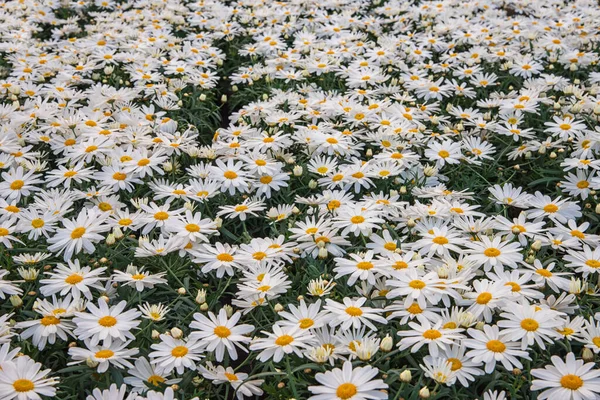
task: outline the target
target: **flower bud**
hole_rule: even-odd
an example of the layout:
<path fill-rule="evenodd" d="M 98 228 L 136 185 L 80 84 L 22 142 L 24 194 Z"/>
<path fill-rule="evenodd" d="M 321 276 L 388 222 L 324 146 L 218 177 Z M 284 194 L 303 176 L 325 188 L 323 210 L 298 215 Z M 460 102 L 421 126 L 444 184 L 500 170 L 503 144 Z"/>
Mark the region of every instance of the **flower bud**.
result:
<path fill-rule="evenodd" d="M 412 374 L 410 370 L 406 369 L 403 371 L 402 371 L 399 377 L 402 382 L 406 383 L 410 382 L 412 378 Z"/>
<path fill-rule="evenodd" d="M 204 312 L 205 311 L 207 311 L 209 307 L 207 303 L 203 303 L 202 305 L 201 303 L 200 310 Z"/>
<path fill-rule="evenodd" d="M 393 339 L 388 335 L 386 335 L 382 340 L 380 344 L 380 349 L 385 352 L 390 352 L 393 346 Z"/>
<path fill-rule="evenodd" d="M 23 304 L 22 298 L 17 295 L 11 295 L 9 299 L 13 307 L 18 308 L 22 306 Z"/>
<path fill-rule="evenodd" d="M 310 180 L 308 185 L 310 189 L 315 189 L 318 185 L 317 181 L 313 179 L 314 180 Z"/>
<path fill-rule="evenodd" d="M 283 304 L 282 306 L 280 303 L 277 303 L 274 307 L 275 312 L 279 313 L 280 312 L 284 310 Z"/>
<path fill-rule="evenodd" d="M 328 256 L 328 251 L 326 247 L 320 247 L 318 253 L 318 257 L 322 259 L 326 259 Z"/>
<path fill-rule="evenodd" d="M 207 293 L 205 289 L 199 289 L 196 297 L 195 300 L 197 304 L 202 304 L 206 302 L 206 295 Z"/>
<path fill-rule="evenodd" d="M 86 365 L 90 368 L 95 368 L 97 367 L 99 363 L 96 361 L 95 361 L 90 357 L 89 356 L 86 360 Z"/>
<path fill-rule="evenodd" d="M 179 339 L 183 337 L 183 331 L 180 329 L 176 327 L 175 327 L 170 330 L 170 332 L 172 337 L 176 339 Z"/>
<path fill-rule="evenodd" d="M 585 347 L 582 351 L 582 359 L 586 362 L 590 362 L 594 361 L 594 355 L 593 351 L 589 348 Z"/>
<path fill-rule="evenodd" d="M 227 304 L 228 305 L 224 305 L 223 308 L 225 311 L 228 318 L 230 318 L 233 314 L 234 311 L 232 306 Z"/>
<path fill-rule="evenodd" d="M 221 97 L 221 101 L 222 103 L 226 103 L 227 101 L 227 95 L 223 94 Z"/>
<path fill-rule="evenodd" d="M 535 251 L 539 251 L 541 249 L 542 245 L 542 244 L 541 240 L 537 240 L 531 245 L 531 249 Z"/>
<path fill-rule="evenodd" d="M 156 330 L 152 330 L 151 335 L 152 339 L 154 340 L 158 340 L 160 336 L 160 332 Z"/>
<path fill-rule="evenodd" d="M 200 102 L 201 101 L 205 101 L 207 97 L 206 96 L 205 94 L 201 94 L 199 97 Z"/>
<path fill-rule="evenodd" d="M 419 397 L 423 399 L 426 399 L 430 397 L 430 392 L 428 388 L 427 387 L 423 387 L 420 391 L 419 389 Z"/>
<path fill-rule="evenodd" d="M 293 169 L 293 175 L 297 177 L 302 175 L 303 171 L 303 170 L 302 166 L 298 165 L 296 165 Z"/>
<path fill-rule="evenodd" d="M 187 292 L 185 288 L 183 287 L 179 287 L 181 288 L 177 289 L 177 293 L 180 295 L 185 295 Z"/>

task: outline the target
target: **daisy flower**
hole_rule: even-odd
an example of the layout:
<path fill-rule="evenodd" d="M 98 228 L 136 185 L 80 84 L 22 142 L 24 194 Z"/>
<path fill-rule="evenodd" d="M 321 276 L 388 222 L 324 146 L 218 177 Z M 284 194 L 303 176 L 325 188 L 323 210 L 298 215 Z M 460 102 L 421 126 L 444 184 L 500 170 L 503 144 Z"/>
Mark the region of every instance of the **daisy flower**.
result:
<path fill-rule="evenodd" d="M 516 358 L 518 357 L 530 360 L 527 352 L 518 349 L 519 344 L 509 340 L 499 331 L 498 326 L 484 325 L 483 332 L 472 328 L 468 328 L 468 333 L 473 339 L 464 339 L 463 343 L 467 347 L 472 349 L 466 355 L 472 359 L 474 363 L 485 362 L 485 370 L 486 374 L 490 374 L 495 368 L 497 362 L 501 362 L 504 367 L 511 372 L 514 367 L 522 369 L 524 365 Z"/>
<path fill-rule="evenodd" d="M 216 360 L 222 362 L 225 350 L 227 349 L 230 359 L 237 360 L 237 355 L 236 346 L 243 351 L 247 351 L 241 344 L 252 341 L 246 335 L 254 330 L 254 326 L 247 324 L 236 325 L 241 318 L 242 314 L 238 312 L 234 313 L 229 319 L 225 309 L 221 309 L 217 317 L 212 312 L 208 312 L 208 318 L 200 313 L 194 313 L 194 320 L 190 325 L 191 332 L 190 339 L 197 339 L 200 344 L 206 347 L 206 351 L 211 352 L 215 351 Z"/>
<path fill-rule="evenodd" d="M 130 310 L 123 312 L 127 305 L 127 301 L 122 301 L 115 306 L 109 307 L 102 297 L 98 302 L 98 307 L 90 302 L 86 303 L 88 312 L 77 312 L 73 321 L 77 327 L 74 332 L 77 337 L 81 340 L 90 339 L 90 343 L 93 347 L 102 341 L 105 346 L 110 346 L 113 339 L 118 339 L 124 342 L 128 339 L 134 340 L 135 337 L 130 331 L 138 326 L 141 321 L 136 319 L 142 314 L 136 310 Z"/>
<path fill-rule="evenodd" d="M 351 361 L 346 361 L 343 365 L 342 369 L 338 368 L 322 373 L 316 374 L 315 379 L 321 386 L 309 386 L 308 389 L 313 395 L 307 400 L 369 400 L 384 399 L 388 398 L 388 394 L 385 390 L 389 387 L 380 379 L 373 379 L 378 375 L 379 370 L 370 366 L 353 368 Z"/>
<path fill-rule="evenodd" d="M 197 366 L 196 363 L 201 359 L 203 351 L 203 345 L 194 339 L 176 339 L 168 335 L 162 334 L 160 337 L 161 342 L 150 346 L 154 350 L 149 355 L 151 362 L 159 372 L 167 374 L 174 370 L 181 374 L 187 369 L 196 370 Z"/>
<path fill-rule="evenodd" d="M 326 305 L 324 308 L 331 313 L 331 319 L 329 324 L 332 328 L 341 325 L 341 329 L 346 330 L 351 327 L 359 329 L 363 324 L 373 330 L 377 329 L 372 321 L 382 324 L 387 324 L 387 320 L 379 314 L 384 310 L 363 306 L 368 299 L 364 297 L 353 299 L 345 297 L 342 304 L 326 298 Z"/>
<path fill-rule="evenodd" d="M 42 364 L 38 363 L 26 356 L 22 356 L 10 361 L 3 362 L 0 372 L 0 398 L 7 400 L 36 400 L 43 396 L 53 397 L 57 394 L 54 387 L 59 381 L 55 378 L 46 378 L 51 371 L 51 369 L 41 370 Z"/>
<path fill-rule="evenodd" d="M 260 361 L 264 362 L 272 358 L 276 363 L 282 360 L 284 355 L 294 353 L 299 357 L 303 357 L 302 350 L 308 348 L 313 340 L 313 336 L 308 330 L 304 330 L 297 327 L 291 326 L 285 327 L 274 324 L 272 332 L 261 331 L 268 337 L 254 339 L 250 347 L 251 352 L 261 350 L 257 358 Z"/>
<path fill-rule="evenodd" d="M 538 395 L 538 399 L 543 400 L 547 399 L 554 400 L 562 399 L 569 400 L 594 399 L 600 397 L 600 370 L 594 369 L 595 363 L 586 363 L 582 360 L 576 360 L 575 355 L 570 351 L 564 361 L 560 357 L 555 355 L 551 357 L 552 365 L 547 365 L 542 369 L 532 369 L 531 374 L 536 378 L 532 382 L 531 390 L 536 391 L 543 391 Z"/>

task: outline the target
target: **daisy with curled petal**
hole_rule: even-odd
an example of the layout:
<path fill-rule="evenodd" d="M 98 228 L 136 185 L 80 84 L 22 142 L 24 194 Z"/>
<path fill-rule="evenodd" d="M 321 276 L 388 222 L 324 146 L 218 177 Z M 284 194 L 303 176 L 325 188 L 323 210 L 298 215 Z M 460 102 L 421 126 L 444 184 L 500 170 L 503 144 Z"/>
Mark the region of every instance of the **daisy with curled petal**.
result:
<path fill-rule="evenodd" d="M 593 249 L 587 245 L 584 245 L 582 251 L 569 250 L 568 254 L 564 256 L 564 260 L 569 262 L 565 265 L 571 268 L 575 268 L 575 272 L 579 273 L 583 273 L 583 278 L 587 277 L 591 273 L 597 273 L 600 268 L 600 246 Z"/>
<path fill-rule="evenodd" d="M 3 278 L 10 273 L 8 271 L 0 268 L 0 299 L 4 300 L 7 297 L 14 295 L 19 295 L 24 292 L 20 288 L 10 281 Z"/>
<path fill-rule="evenodd" d="M 356 237 L 362 234 L 365 236 L 369 236 L 372 232 L 373 229 L 379 229 L 379 225 L 385 222 L 384 220 L 378 217 L 378 213 L 372 210 L 366 210 L 357 205 L 358 206 L 345 206 L 340 208 L 337 216 L 334 220 L 335 225 L 342 230 L 341 234 L 345 235 L 352 232 Z"/>
<path fill-rule="evenodd" d="M 455 374 L 458 380 L 463 386 L 468 387 L 470 382 L 475 380 L 475 376 L 485 375 L 482 369 L 480 369 L 481 363 L 477 363 L 464 355 L 467 349 L 462 343 L 449 346 L 441 352 L 440 357 L 442 358 L 451 365 L 451 371 Z"/>
<path fill-rule="evenodd" d="M 461 340 L 464 336 L 460 333 L 465 330 L 461 328 L 448 329 L 442 327 L 443 321 L 440 319 L 433 324 L 429 321 L 425 319 L 421 319 L 419 324 L 415 322 L 409 322 L 408 326 L 412 329 L 408 331 L 400 331 L 396 334 L 403 337 L 398 345 L 401 351 L 411 347 L 411 353 L 417 352 L 422 346 L 427 345 L 429 354 L 434 357 L 438 356 L 440 350 L 445 350 L 452 344 Z"/>
<path fill-rule="evenodd" d="M 54 397 L 57 391 L 54 387 L 59 381 L 55 378 L 46 378 L 51 371 L 51 369 L 41 370 L 42 364 L 36 362 L 27 356 L 21 356 L 11 361 L 3 362 L 0 371 L 0 397 L 4 400 L 36 400 L 41 398 L 40 396 Z"/>
<path fill-rule="evenodd" d="M 506 300 L 511 295 L 511 288 L 505 285 L 501 282 L 495 282 L 485 279 L 472 282 L 473 290 L 464 294 L 464 298 L 474 300 L 468 310 L 476 319 L 483 315 L 484 319 L 488 323 L 492 321 L 493 313 L 494 310 L 504 305 Z"/>
<path fill-rule="evenodd" d="M 345 361 L 342 368 L 336 368 L 330 371 L 316 374 L 315 378 L 321 386 L 309 386 L 309 390 L 313 395 L 307 400 L 371 400 L 384 399 L 388 398 L 388 393 L 385 391 L 389 386 L 380 379 L 374 379 L 379 373 L 379 369 L 368 366 L 353 368 L 351 361 Z"/>
<path fill-rule="evenodd" d="M 194 339 L 176 339 L 168 335 L 162 334 L 160 337 L 161 342 L 156 344 L 152 344 L 151 347 L 154 351 L 149 354 L 152 363 L 157 370 L 167 374 L 174 370 L 181 374 L 187 369 L 196 370 L 197 366 L 196 363 L 201 359 L 203 351 L 203 345 Z"/>
<path fill-rule="evenodd" d="M 157 322 L 162 321 L 166 315 L 170 310 L 170 308 L 160 303 L 150 305 L 149 303 L 145 303 L 145 304 L 137 306 L 142 314 L 142 318 L 151 320 Z"/>
<path fill-rule="evenodd" d="M 326 324 L 327 314 L 328 313 L 320 312 L 321 306 L 321 300 L 319 299 L 314 303 L 307 306 L 303 298 L 298 307 L 292 304 L 287 305 L 291 312 L 283 311 L 279 312 L 279 316 L 284 319 L 278 322 L 281 326 L 297 326 L 301 329 L 316 329 Z"/>
<path fill-rule="evenodd" d="M 242 400 L 246 397 L 262 396 L 263 390 L 259 386 L 263 384 L 264 380 L 247 380 L 249 374 L 238 372 L 237 373 L 230 367 L 214 366 L 208 361 L 206 367 L 200 366 L 199 370 L 205 378 L 210 380 L 215 384 L 230 383 L 236 394 L 237 400 Z"/>
<path fill-rule="evenodd" d="M 489 271 L 492 267 L 499 268 L 506 266 L 513 268 L 517 268 L 519 263 L 523 261 L 522 249 L 519 243 L 503 242 L 500 236 L 494 237 L 492 241 L 486 236 L 481 236 L 480 241 L 466 242 L 465 246 L 471 249 L 466 252 L 467 258 L 476 261 L 478 266 L 483 266 L 486 271 Z"/>
<path fill-rule="evenodd" d="M 323 308 L 331 313 L 331 320 L 328 324 L 332 327 L 336 327 L 341 325 L 341 330 L 346 330 L 351 327 L 359 329 L 363 324 L 373 330 L 378 330 L 372 321 L 382 324 L 387 324 L 387 320 L 383 316 L 379 315 L 384 310 L 363 306 L 368 299 L 364 297 L 354 299 L 345 297 L 342 304 L 330 299 L 326 299 L 326 306 Z"/>
<path fill-rule="evenodd" d="M 20 166 L 15 169 L 13 167 L 6 172 L 1 173 L 2 180 L 0 182 L 0 197 L 10 201 L 11 200 L 19 201 L 22 197 L 26 197 L 32 194 L 33 192 L 41 190 L 42 188 L 35 186 L 43 182 L 43 180 L 33 175 L 37 172 L 34 169 L 27 172 L 24 171 L 23 167 Z"/>
<path fill-rule="evenodd" d="M 357 254 L 349 253 L 348 256 L 352 259 L 342 258 L 335 258 L 336 267 L 332 270 L 337 273 L 335 279 L 348 275 L 351 275 L 348 279 L 348 285 L 352 287 L 358 279 L 369 282 L 371 284 L 375 284 L 376 278 L 382 276 L 389 276 L 388 269 L 384 268 L 384 264 L 377 260 L 373 260 L 374 252 L 370 250 L 363 254 Z"/>
<path fill-rule="evenodd" d="M 202 272 L 206 274 L 212 271 L 216 271 L 217 278 L 222 278 L 226 273 L 229 277 L 234 275 L 234 268 L 242 268 L 239 260 L 236 256 L 237 247 L 233 247 L 227 243 L 216 242 L 214 245 L 210 244 L 202 244 L 198 247 L 190 250 L 190 255 L 191 254 L 195 263 L 204 264 L 202 267 Z"/>
<path fill-rule="evenodd" d="M 251 339 L 245 335 L 254 330 L 254 326 L 247 324 L 236 325 L 242 316 L 241 312 L 236 312 L 228 319 L 226 310 L 222 308 L 217 316 L 211 312 L 208 312 L 208 318 L 200 313 L 194 313 L 194 320 L 190 325 L 191 332 L 189 337 L 192 339 L 198 339 L 199 343 L 206 346 L 206 350 L 210 352 L 215 351 L 216 361 L 222 361 L 225 349 L 227 349 L 229 356 L 232 360 L 237 360 L 237 354 L 236 347 L 247 353 L 247 350 L 241 344 L 251 342 Z"/>
<path fill-rule="evenodd" d="M 554 262 L 547 264 L 545 267 L 539 259 L 535 259 L 533 265 L 525 263 L 523 265 L 526 269 L 534 272 L 531 278 L 540 288 L 547 284 L 553 291 L 558 293 L 561 291 L 565 291 L 569 289 L 570 280 L 565 278 L 573 274 L 566 272 L 558 272 L 554 271 L 555 266 Z"/>
<path fill-rule="evenodd" d="M 129 339 L 133 340 L 135 337 L 130 331 L 135 328 L 140 324 L 140 320 L 135 319 L 142 314 L 138 311 L 133 309 L 123 312 L 128 303 L 124 300 L 110 308 L 102 297 L 98 302 L 98 308 L 92 302 L 88 302 L 86 306 L 89 312 L 75 312 L 76 317 L 73 320 L 77 327 L 74 332 L 78 339 L 83 340 L 89 338 L 91 345 L 97 345 L 101 340 L 105 345 L 109 346 L 113 339 L 118 339 L 122 341 Z"/>
<path fill-rule="evenodd" d="M 112 384 L 108 389 L 101 390 L 96 387 L 92 392 L 92 394 L 86 397 L 86 400 L 135 400 L 138 396 L 136 392 L 130 393 L 126 398 L 127 387 L 124 383 L 118 388 L 116 384 Z"/>
<path fill-rule="evenodd" d="M 46 273 L 50 278 L 40 280 L 41 287 L 40 288 L 41 293 L 46 297 L 59 293 L 62 296 L 71 293 L 73 297 L 74 301 L 78 301 L 82 295 L 91 301 L 93 297 L 90 288 L 102 290 L 103 288 L 100 282 L 108 278 L 101 277 L 106 268 L 102 267 L 93 269 L 89 266 L 81 267 L 79 262 L 76 258 L 74 261 L 68 260 L 68 266 L 58 263 L 55 270 Z"/>
<path fill-rule="evenodd" d="M 235 205 L 230 205 L 220 206 L 219 209 L 220 210 L 217 214 L 218 217 L 225 216 L 230 219 L 238 218 L 242 221 L 246 220 L 248 215 L 255 216 L 259 216 L 255 213 L 265 210 L 264 202 L 259 200 L 253 200 L 249 198 L 240 203 Z"/>
<path fill-rule="evenodd" d="M 264 362 L 272 358 L 275 363 L 281 361 L 284 355 L 294 353 L 299 357 L 303 358 L 302 350 L 309 348 L 314 339 L 310 330 L 303 330 L 298 327 L 285 327 L 274 324 L 272 332 L 261 331 L 268 337 L 254 339 L 250 347 L 251 351 L 263 350 L 258 355 L 257 360 Z"/>
<path fill-rule="evenodd" d="M 529 207 L 529 200 L 532 195 L 525 193 L 521 187 L 514 187 L 511 183 L 507 183 L 502 186 L 496 185 L 488 189 L 492 195 L 492 199 L 495 200 L 496 204 L 501 204 L 509 206 L 521 208 L 525 208 Z"/>
<path fill-rule="evenodd" d="M 443 358 L 439 357 L 426 356 L 423 359 L 424 364 L 420 365 L 421 369 L 425 372 L 425 376 L 432 379 L 439 384 L 444 384 L 448 386 L 454 385 L 457 379 L 456 374 L 452 369 L 452 363 Z"/>
<path fill-rule="evenodd" d="M 417 251 L 421 254 L 427 254 L 429 257 L 435 254 L 444 255 L 448 255 L 451 250 L 459 254 L 462 252 L 461 246 L 467 242 L 461 233 L 454 229 L 444 226 L 434 227 L 430 230 L 422 234 L 422 238 L 413 243 L 412 244 L 411 250 Z"/>
<path fill-rule="evenodd" d="M 167 274 L 165 273 L 152 274 L 131 264 L 127 268 L 125 272 L 115 270 L 113 276 L 110 278 L 115 282 L 122 282 L 127 286 L 134 286 L 138 292 L 142 292 L 146 288 L 152 289 L 156 284 L 166 284 L 167 280 L 162 278 Z"/>
<path fill-rule="evenodd" d="M 217 232 L 216 228 L 217 224 L 209 218 L 202 219 L 202 216 L 200 212 L 193 214 L 191 211 L 187 210 L 184 216 L 180 216 L 177 218 L 169 219 L 165 227 L 166 231 L 173 233 L 177 237 L 188 242 L 195 242 L 199 241 L 204 242 L 208 242 L 208 236 Z"/>
<path fill-rule="evenodd" d="M 163 384 L 170 385 L 179 383 L 182 379 L 168 379 L 168 374 L 162 373 L 154 368 L 146 358 L 142 356 L 136 359 L 133 367 L 132 367 L 127 371 L 130 376 L 124 378 L 124 382 L 131 387 L 133 392 L 144 393 L 152 386 L 158 388 Z"/>
<path fill-rule="evenodd" d="M 597 321 L 590 317 L 589 320 L 586 320 L 583 328 L 577 340 L 582 343 L 583 343 L 585 347 L 590 349 L 596 354 L 600 353 L 600 322 Z"/>
<path fill-rule="evenodd" d="M 121 369 L 134 367 L 128 360 L 133 358 L 138 352 L 138 348 L 130 349 L 126 348 L 132 341 L 124 342 L 117 340 L 106 346 L 95 345 L 91 345 L 90 340 L 85 340 L 85 348 L 81 347 L 70 347 L 68 353 L 74 361 L 68 363 L 67 365 L 74 365 L 85 362 L 89 360 L 98 363 L 97 368 L 97 373 L 103 373 L 107 371 L 110 365 L 114 366 Z"/>
<path fill-rule="evenodd" d="M 505 308 L 510 311 L 501 313 L 500 317 L 504 319 L 498 321 L 498 327 L 505 328 L 502 332 L 508 340 L 515 341 L 521 340 L 521 349 L 525 350 L 536 342 L 543 351 L 545 348 L 544 342 L 551 342 L 560 337 L 555 329 L 561 325 L 560 314 L 554 310 L 548 309 L 543 309 L 539 310 L 537 306 L 520 303 L 509 302 Z"/>
<path fill-rule="evenodd" d="M 465 356 L 472 358 L 473 362 L 477 363 L 481 362 L 485 363 L 485 370 L 486 374 L 490 374 L 495 368 L 497 362 L 501 362 L 504 367 L 508 370 L 512 370 L 514 367 L 522 369 L 524 365 L 516 358 L 518 357 L 530 360 L 527 352 L 518 349 L 519 344 L 508 340 L 499 330 L 498 326 L 484 325 L 483 332 L 473 328 L 469 328 L 467 332 L 473 339 L 463 339 L 463 344 L 467 347 L 472 349 Z"/>
<path fill-rule="evenodd" d="M 404 303 L 406 307 L 410 306 L 413 302 L 417 302 L 419 307 L 423 309 L 427 308 L 427 302 L 434 305 L 438 303 L 444 291 L 440 287 L 443 282 L 439 277 L 437 273 L 433 271 L 423 275 L 416 268 L 394 271 L 391 278 L 387 280 L 386 284 L 394 288 L 387 293 L 386 297 L 392 299 L 398 297 L 404 298 Z"/>
<path fill-rule="evenodd" d="M 595 363 L 586 363 L 582 360 L 577 360 L 572 352 L 569 352 L 564 361 L 556 355 L 551 357 L 552 365 L 546 365 L 544 369 L 532 369 L 531 374 L 536 378 L 532 382 L 531 390 L 535 391 L 544 390 L 536 397 L 541 400 L 549 399 L 552 400 L 592 400 L 600 397 L 600 370 L 594 369 Z"/>
<path fill-rule="evenodd" d="M 64 261 L 71 260 L 73 254 L 77 254 L 83 250 L 85 253 L 92 254 L 95 250 L 94 243 L 104 239 L 100 233 L 104 232 L 110 229 L 109 225 L 105 224 L 105 220 L 109 217 L 107 213 L 100 213 L 94 209 L 82 209 L 75 220 L 65 219 L 62 220 L 63 228 L 58 228 L 56 234 L 48 240 L 48 250 L 57 254 L 57 255 L 64 251 Z"/>

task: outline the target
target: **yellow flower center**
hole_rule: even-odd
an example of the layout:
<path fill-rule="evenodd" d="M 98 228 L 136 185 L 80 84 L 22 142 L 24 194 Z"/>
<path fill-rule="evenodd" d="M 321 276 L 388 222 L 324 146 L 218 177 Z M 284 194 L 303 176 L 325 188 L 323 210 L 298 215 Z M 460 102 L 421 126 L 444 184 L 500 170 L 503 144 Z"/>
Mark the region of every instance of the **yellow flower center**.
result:
<path fill-rule="evenodd" d="M 169 214 L 167 212 L 163 211 L 160 211 L 154 214 L 154 218 L 157 220 L 163 221 L 168 219 L 169 218 Z"/>
<path fill-rule="evenodd" d="M 147 382 L 153 385 L 154 386 L 159 386 L 160 383 L 164 383 L 165 381 L 166 380 L 162 377 L 158 375 L 150 375 L 152 376 L 148 377 Z"/>
<path fill-rule="evenodd" d="M 225 172 L 224 173 L 224 177 L 231 180 L 235 179 L 239 176 L 238 175 L 236 172 L 232 171 L 227 171 Z"/>
<path fill-rule="evenodd" d="M 117 324 L 117 319 L 112 316 L 104 316 L 98 320 L 99 325 L 103 326 L 104 327 L 111 327 Z"/>
<path fill-rule="evenodd" d="M 357 263 L 356 267 L 361 270 L 369 270 L 373 268 L 375 266 L 370 262 L 365 261 Z"/>
<path fill-rule="evenodd" d="M 220 338 L 226 338 L 231 335 L 231 333 L 230 329 L 225 326 L 218 326 L 214 328 L 214 334 Z"/>
<path fill-rule="evenodd" d="M 46 316 L 41 319 L 40 323 L 44 326 L 54 325 L 58 325 L 60 322 L 60 321 L 57 317 L 53 316 Z"/>
<path fill-rule="evenodd" d="M 533 319 L 529 318 L 528 318 L 521 320 L 521 327 L 525 330 L 529 332 L 536 331 L 539 327 L 539 323 Z"/>
<path fill-rule="evenodd" d="M 185 229 L 189 232 L 199 232 L 200 230 L 200 226 L 196 224 L 187 224 L 185 227 Z"/>
<path fill-rule="evenodd" d="M 354 216 L 351 218 L 351 222 L 354 224 L 360 224 L 364 222 L 365 220 L 365 218 L 361 216 Z"/>
<path fill-rule="evenodd" d="M 187 347 L 183 346 L 175 346 L 171 351 L 172 356 L 178 358 L 184 357 L 188 352 L 189 351 Z"/>
<path fill-rule="evenodd" d="M 302 329 L 307 329 L 314 325 L 314 320 L 313 320 L 309 318 L 304 318 L 299 320 L 299 327 Z"/>
<path fill-rule="evenodd" d="M 357 307 L 353 306 L 349 306 L 351 307 L 347 307 L 345 310 L 347 314 L 353 317 L 357 317 L 362 315 L 363 313 L 361 309 Z"/>
<path fill-rule="evenodd" d="M 338 387 L 336 391 L 336 396 L 341 399 L 344 400 L 350 399 L 355 396 L 358 392 L 356 385 L 355 385 L 351 383 L 344 383 L 339 386 Z"/>
<path fill-rule="evenodd" d="M 13 190 L 19 190 L 23 187 L 25 182 L 22 180 L 15 180 L 11 183 L 10 188 Z"/>
<path fill-rule="evenodd" d="M 498 340 L 491 340 L 487 342 L 486 347 L 489 350 L 495 353 L 503 353 L 506 349 L 506 345 L 500 341 Z"/>
<path fill-rule="evenodd" d="M 438 154 L 440 157 L 445 159 L 446 158 L 450 156 L 450 153 L 448 151 L 442 150 L 438 152 Z"/>
<path fill-rule="evenodd" d="M 106 359 L 111 358 L 114 354 L 113 350 L 105 349 L 103 350 L 101 350 L 95 353 L 95 357 L 97 358 Z"/>
<path fill-rule="evenodd" d="M 80 275 L 75 273 L 65 278 L 65 282 L 69 284 L 74 285 L 79 283 L 83 281 L 85 279 Z"/>
<path fill-rule="evenodd" d="M 488 248 L 484 250 L 484 255 L 488 257 L 498 257 L 501 253 L 499 249 L 495 248 Z"/>
<path fill-rule="evenodd" d="M 566 374 L 568 375 L 564 375 L 560 380 L 560 383 L 562 387 L 575 391 L 582 387 L 584 385 L 584 381 L 578 376 L 573 374 Z"/>
<path fill-rule="evenodd" d="M 427 285 L 421 280 L 412 280 L 409 284 L 410 287 L 414 289 L 418 289 L 418 290 L 422 289 Z"/>
<path fill-rule="evenodd" d="M 479 294 L 476 300 L 477 303 L 480 304 L 485 304 L 489 303 L 492 299 L 492 294 L 488 292 L 481 292 L 483 293 Z"/>
<path fill-rule="evenodd" d="M 447 238 L 442 236 L 437 236 L 432 239 L 433 243 L 440 245 L 444 245 L 448 243 L 449 242 Z"/>
<path fill-rule="evenodd" d="M 216 256 L 217 260 L 221 261 L 222 262 L 230 262 L 234 260 L 234 259 L 230 254 L 226 253 L 221 253 Z"/>
<path fill-rule="evenodd" d="M 13 387 L 16 392 L 21 393 L 32 391 L 35 387 L 34 383 L 30 380 L 26 379 L 18 379 L 13 382 Z"/>
<path fill-rule="evenodd" d="M 437 330 L 433 329 L 429 329 L 429 330 L 424 331 L 422 335 L 424 338 L 432 340 L 438 339 L 443 335 Z"/>
<path fill-rule="evenodd" d="M 36 218 L 31 221 L 32 228 L 33 227 L 37 229 L 43 227 L 45 224 L 44 220 L 40 219 L 41 218 Z"/>
<path fill-rule="evenodd" d="M 83 227 L 77 227 L 72 231 L 70 236 L 71 236 L 72 239 L 78 239 L 82 237 L 86 232 L 86 229 Z"/>
<path fill-rule="evenodd" d="M 451 363 L 451 371 L 455 371 L 460 369 L 461 367 L 462 369 L 462 363 L 459 359 L 455 358 L 449 358 L 448 357 L 447 362 Z"/>
<path fill-rule="evenodd" d="M 279 346 L 284 346 L 288 345 L 294 341 L 294 339 L 292 336 L 285 334 L 281 336 L 280 336 L 275 340 L 275 344 L 276 344 Z"/>
<path fill-rule="evenodd" d="M 549 213 L 553 213 L 557 212 L 559 208 L 555 205 L 553 204 L 549 204 L 545 206 L 544 205 L 543 211 Z"/>

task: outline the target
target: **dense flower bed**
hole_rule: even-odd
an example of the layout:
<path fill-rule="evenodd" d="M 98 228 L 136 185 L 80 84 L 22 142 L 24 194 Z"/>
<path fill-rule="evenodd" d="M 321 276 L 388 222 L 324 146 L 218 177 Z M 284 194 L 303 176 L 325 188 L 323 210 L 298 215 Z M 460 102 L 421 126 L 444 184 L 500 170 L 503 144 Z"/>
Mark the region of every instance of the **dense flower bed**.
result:
<path fill-rule="evenodd" d="M 600 371 L 595 365 L 600 349 L 599 270 L 600 108 L 600 7 L 596 1 L 321 0 L 263 1 L 100 0 L 88 1 L 19 0 L 1 3 L 0 22 L 0 399 L 120 400 L 227 399 L 365 400 L 370 399 L 599 399 Z"/>

